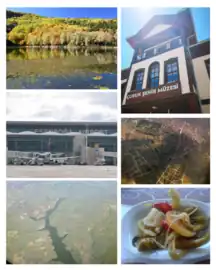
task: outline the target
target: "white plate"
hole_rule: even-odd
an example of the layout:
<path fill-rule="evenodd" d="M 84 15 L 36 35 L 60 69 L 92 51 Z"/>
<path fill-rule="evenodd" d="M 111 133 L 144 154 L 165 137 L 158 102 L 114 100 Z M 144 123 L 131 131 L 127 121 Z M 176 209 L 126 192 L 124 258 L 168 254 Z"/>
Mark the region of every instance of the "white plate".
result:
<path fill-rule="evenodd" d="M 136 263 L 159 264 L 171 264 L 176 263 L 180 264 L 185 263 L 195 263 L 201 261 L 206 260 L 210 258 L 210 241 L 204 245 L 198 248 L 193 250 L 186 255 L 180 260 L 172 260 L 169 255 L 167 250 L 163 250 L 144 252 L 140 253 L 132 244 L 133 237 L 137 235 L 137 221 L 142 218 L 146 216 L 149 212 L 153 203 L 158 202 L 170 202 L 170 199 L 165 200 L 161 199 L 157 200 L 146 201 L 138 204 L 132 207 L 124 216 L 122 220 L 122 263 Z M 200 208 L 206 215 L 208 218 L 210 215 L 210 208 L 208 204 L 199 201 L 188 199 L 181 199 L 181 206 L 196 206 Z"/>

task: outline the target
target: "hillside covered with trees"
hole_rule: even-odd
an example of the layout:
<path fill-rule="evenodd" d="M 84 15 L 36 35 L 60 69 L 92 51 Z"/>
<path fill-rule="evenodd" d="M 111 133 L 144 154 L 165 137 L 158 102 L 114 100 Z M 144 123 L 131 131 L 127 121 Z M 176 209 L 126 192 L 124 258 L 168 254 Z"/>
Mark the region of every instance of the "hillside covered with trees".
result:
<path fill-rule="evenodd" d="M 110 19 L 70 18 L 50 18 L 28 13 L 18 13 L 7 10 L 7 45 L 32 46 L 60 46 L 77 47 L 100 46 L 111 46 L 115 47 L 117 44 L 117 19 Z"/>

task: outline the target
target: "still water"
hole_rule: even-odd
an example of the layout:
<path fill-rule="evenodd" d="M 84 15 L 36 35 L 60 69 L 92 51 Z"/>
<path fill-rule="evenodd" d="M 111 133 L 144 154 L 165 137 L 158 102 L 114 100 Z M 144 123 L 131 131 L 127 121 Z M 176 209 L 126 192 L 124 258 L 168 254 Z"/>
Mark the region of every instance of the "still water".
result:
<path fill-rule="evenodd" d="M 99 182 L 88 181 L 72 182 L 13 182 L 7 182 L 7 260 L 15 264 L 85 264 L 113 264 L 117 263 L 117 204 L 116 183 L 103 181 Z"/>
<path fill-rule="evenodd" d="M 79 50 L 75 49 L 45 48 L 7 48 L 7 89 L 102 89 L 117 89 L 117 52 L 115 49 L 103 50 L 89 50 L 85 49 Z"/>

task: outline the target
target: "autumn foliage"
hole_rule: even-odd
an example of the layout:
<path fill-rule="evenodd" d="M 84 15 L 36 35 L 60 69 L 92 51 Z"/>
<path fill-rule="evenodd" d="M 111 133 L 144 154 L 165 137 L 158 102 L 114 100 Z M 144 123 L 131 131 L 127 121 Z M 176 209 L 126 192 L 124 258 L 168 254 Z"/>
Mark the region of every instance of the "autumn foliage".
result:
<path fill-rule="evenodd" d="M 17 45 L 38 46 L 59 46 L 61 45 L 65 46 L 78 47 L 78 46 L 85 47 L 93 45 L 104 46 L 117 46 L 117 19 L 97 19 L 81 18 L 77 19 L 69 18 L 49 18 L 31 14 L 23 14 L 22 16 L 14 14 L 12 17 L 8 15 L 7 25 L 15 25 L 7 35 L 7 40 L 8 40 Z"/>

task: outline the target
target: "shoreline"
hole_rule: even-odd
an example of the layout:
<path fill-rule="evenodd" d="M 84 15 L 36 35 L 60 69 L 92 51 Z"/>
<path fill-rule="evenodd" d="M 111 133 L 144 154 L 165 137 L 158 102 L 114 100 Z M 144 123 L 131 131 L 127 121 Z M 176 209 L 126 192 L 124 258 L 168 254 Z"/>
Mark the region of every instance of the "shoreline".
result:
<path fill-rule="evenodd" d="M 72 46 L 54 45 L 49 46 L 47 45 L 40 45 L 30 46 L 26 45 L 24 46 L 14 45 L 13 45 L 6 46 L 6 49 L 29 49 L 33 48 L 40 49 L 72 49 L 76 50 L 87 49 L 92 50 L 96 49 L 109 50 L 117 50 L 117 46 L 102 46 L 98 45 L 92 46 Z"/>

